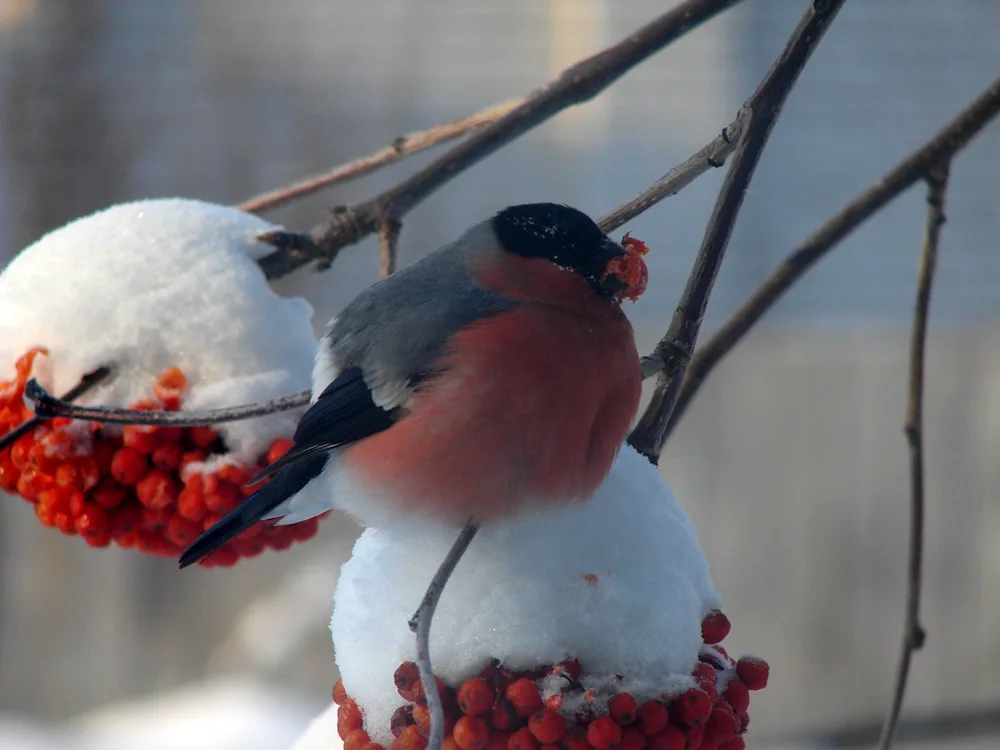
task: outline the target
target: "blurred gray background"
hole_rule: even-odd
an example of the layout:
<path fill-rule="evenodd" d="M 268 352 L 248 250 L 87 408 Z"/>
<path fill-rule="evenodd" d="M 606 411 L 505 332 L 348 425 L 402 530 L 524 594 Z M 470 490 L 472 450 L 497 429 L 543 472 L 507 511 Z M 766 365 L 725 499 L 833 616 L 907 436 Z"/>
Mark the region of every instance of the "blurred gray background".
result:
<path fill-rule="evenodd" d="M 570 64 L 629 33 L 675 2 L 591 0 L 370 0 L 366 3 L 324 0 L 0 0 L 0 263 L 48 230 L 115 202 L 179 194 L 228 204 L 381 147 L 400 134 L 458 117 L 536 87 Z M 838 740 L 798 741 L 804 734 L 877 723 L 890 694 L 903 618 L 908 489 L 903 423 L 908 331 L 924 211 L 922 188 L 914 188 L 854 234 L 781 302 L 712 377 L 666 448 L 662 469 L 693 516 L 734 626 L 730 650 L 760 654 L 772 663 L 772 684 L 754 699 L 751 747 L 771 738 L 792 747 L 835 746 Z M 81 732 L 79 715 L 113 701 L 138 700 L 222 675 L 265 686 L 294 708 L 291 731 L 327 702 L 335 671 L 327 626 L 333 583 L 357 530 L 345 516 L 330 517 L 315 542 L 220 570 L 176 571 L 174 563 L 118 550 L 96 551 L 39 526 L 23 501 L 0 502 L 0 712 L 27 722 L 64 722 Z M 1000 151 L 1000 126 L 992 124 L 954 162 L 930 334 L 927 409 L 928 529 L 924 616 L 929 642 L 916 658 L 903 717 L 918 720 L 966 710 L 988 727 L 1000 725 Z M 795 88 L 750 189 L 705 323 L 709 333 L 795 245 L 841 205 L 941 127 L 1000 72 L 1000 4 L 993 0 L 866 0 L 847 4 Z M 409 262 L 505 204 L 535 200 L 565 201 L 598 216 L 631 196 L 713 137 L 733 115 L 777 54 L 805 6 L 798 0 L 749 0 L 648 61 L 598 99 L 559 116 L 448 184 L 406 218 L 400 261 Z M 627 226 L 651 246 L 649 291 L 630 311 L 644 350 L 661 334 L 679 294 L 723 175 L 719 170 Z M 298 273 L 278 288 L 311 298 L 319 327 L 377 273 L 377 247 L 370 241 L 344 251 L 327 274 Z M 322 221 L 327 206 L 361 200 L 429 161 L 431 152 L 268 216 L 297 229 Z M 997 747 L 1000 735 L 970 732 L 917 747 Z"/>

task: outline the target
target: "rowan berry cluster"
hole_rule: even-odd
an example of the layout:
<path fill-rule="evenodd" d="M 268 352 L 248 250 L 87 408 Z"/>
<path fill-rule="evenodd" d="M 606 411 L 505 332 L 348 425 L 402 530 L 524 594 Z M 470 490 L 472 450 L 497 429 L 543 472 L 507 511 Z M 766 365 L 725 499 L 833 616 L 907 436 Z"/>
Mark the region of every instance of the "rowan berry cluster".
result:
<path fill-rule="evenodd" d="M 212 472 L 191 470 L 190 466 L 227 452 L 219 433 L 209 427 L 129 426 L 113 431 L 91 422 L 83 433 L 70 419 L 56 418 L 44 423 L 0 452 L 0 490 L 19 495 L 32 504 L 40 522 L 70 535 L 79 535 L 89 546 L 106 547 L 112 543 L 149 554 L 173 558 L 206 529 L 255 490 L 245 485 L 256 471 L 284 454 L 293 444 L 287 438 L 274 441 L 257 466 L 250 467 L 229 463 Z M 318 518 L 296 524 L 276 527 L 273 522 L 259 522 L 200 562 L 205 566 L 231 566 L 240 558 L 256 556 L 267 548 L 281 550 L 316 535 Z M 35 358 L 46 351 L 36 347 L 18 359 L 14 381 L 0 381 L 0 437 L 34 416 L 22 400 Z M 130 409 L 178 411 L 187 388 L 186 377 L 177 367 L 161 372 L 153 386 L 153 397 L 131 404 Z"/>
<path fill-rule="evenodd" d="M 495 662 L 454 690 L 436 678 L 445 711 L 445 739 L 441 750 L 742 750 L 749 719 L 749 691 L 766 687 L 769 666 L 761 659 L 746 656 L 734 662 L 719 643 L 730 630 L 728 618 L 717 610 L 708 614 L 701 625 L 706 648 L 692 676 L 698 685 L 680 694 L 665 694 L 640 702 L 629 692 L 619 692 L 603 703 L 594 696 L 586 703 L 587 692 L 581 684 L 581 664 L 573 659 L 527 673 L 516 673 Z M 431 722 L 416 664 L 404 661 L 395 672 L 394 682 L 405 703 L 396 710 L 391 721 L 392 742 L 389 750 L 425 750 Z M 338 680 L 332 695 L 338 707 L 338 729 L 346 750 L 385 750 L 365 732 L 362 712 Z M 554 673 L 565 680 L 566 686 L 561 692 L 544 696 L 539 683 Z M 584 708 L 567 715 L 568 697 L 584 693 Z"/>

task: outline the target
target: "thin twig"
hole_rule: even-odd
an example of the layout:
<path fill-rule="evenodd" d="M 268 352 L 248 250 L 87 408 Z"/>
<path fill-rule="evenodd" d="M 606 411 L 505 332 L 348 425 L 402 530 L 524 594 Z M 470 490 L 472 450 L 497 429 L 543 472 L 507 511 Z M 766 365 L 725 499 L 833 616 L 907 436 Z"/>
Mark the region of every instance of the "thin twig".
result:
<path fill-rule="evenodd" d="M 948 160 L 967 145 L 969 141 L 1000 113 L 1000 77 L 972 103 L 926 143 L 846 205 L 799 246 L 753 293 L 748 299 L 695 354 L 688 368 L 683 385 L 666 432 L 669 436 L 709 374 L 777 300 L 828 252 L 859 226 L 897 196 L 924 177 L 933 166 Z"/>
<path fill-rule="evenodd" d="M 745 103 L 741 113 L 748 113 L 740 143 L 725 179 L 692 271 L 666 334 L 658 344 L 652 356 L 659 365 L 658 382 L 651 401 L 628 440 L 629 444 L 656 464 L 666 436 L 666 429 L 680 389 L 673 381 L 681 379 L 692 355 L 710 295 L 746 191 L 762 152 L 788 95 L 805 65 L 843 4 L 845 0 L 828 0 L 824 2 L 812 2 L 776 61 L 751 97 Z"/>
<path fill-rule="evenodd" d="M 910 453 L 911 501 L 905 624 L 892 701 L 886 715 L 879 743 L 880 750 L 889 750 L 894 739 L 904 696 L 913 652 L 923 647 L 926 634 L 920 623 L 924 526 L 924 507 L 923 414 L 925 367 L 925 347 L 932 287 L 936 267 L 941 227 L 945 222 L 945 199 L 950 165 L 946 162 L 932 169 L 927 176 L 927 210 L 925 234 L 918 275 L 916 301 L 910 343 L 909 380 L 905 433 Z"/>
<path fill-rule="evenodd" d="M 387 217 L 383 222 L 379 230 L 380 260 L 379 270 L 380 276 L 384 278 L 395 272 L 397 263 L 398 251 L 398 243 L 401 227 L 399 222 Z"/>
<path fill-rule="evenodd" d="M 109 366 L 101 366 L 95 370 L 82 376 L 79 382 L 62 396 L 62 401 L 71 402 L 83 395 L 108 377 L 113 373 L 113 368 Z M 4 450 L 25 435 L 47 421 L 47 417 L 42 417 L 37 414 L 0 437 L 0 451 Z"/>
<path fill-rule="evenodd" d="M 721 131 L 716 138 L 682 163 L 671 170 L 631 200 L 617 207 L 596 222 L 603 232 L 610 233 L 664 199 L 677 194 L 704 173 L 713 168 L 721 168 L 740 140 L 748 112 L 742 110 L 740 115 Z"/>
<path fill-rule="evenodd" d="M 429 636 L 432 619 L 441 595 L 448 580 L 479 529 L 478 525 L 469 522 L 462 530 L 433 577 L 417 610 L 409 621 L 409 627 L 416 635 L 416 655 L 421 681 L 431 720 L 431 731 L 428 739 L 427 750 L 440 750 L 444 737 L 444 717 L 443 708 L 433 672 L 429 648 Z"/>
<path fill-rule="evenodd" d="M 400 221 L 407 212 L 452 178 L 513 140 L 570 106 L 590 100 L 635 66 L 683 35 L 741 0 L 687 0 L 609 48 L 572 66 L 551 82 L 529 94 L 515 109 L 450 149 L 426 167 L 388 190 L 355 206 L 342 209 L 327 222 L 307 234 L 272 232 L 266 238 L 279 249 L 260 260 L 260 266 L 268 278 L 281 277 L 314 260 L 329 264 L 340 249 L 357 242 L 378 230 L 384 216 Z"/>
<path fill-rule="evenodd" d="M 404 135 L 394 140 L 390 145 L 364 157 L 359 158 L 323 173 L 306 178 L 289 185 L 251 198 L 238 205 L 239 209 L 247 212 L 258 213 L 281 206 L 313 194 L 333 185 L 359 178 L 426 149 L 447 142 L 490 124 L 506 114 L 520 104 L 522 100 L 511 100 L 487 108 L 475 114 Z"/>
<path fill-rule="evenodd" d="M 185 427 L 208 425 L 241 420 L 294 409 L 309 404 L 312 392 L 306 391 L 260 403 L 202 411 L 150 411 L 111 407 L 84 407 L 71 404 L 48 393 L 33 377 L 25 386 L 25 400 L 40 418 L 66 417 L 110 424 L 171 426 Z"/>

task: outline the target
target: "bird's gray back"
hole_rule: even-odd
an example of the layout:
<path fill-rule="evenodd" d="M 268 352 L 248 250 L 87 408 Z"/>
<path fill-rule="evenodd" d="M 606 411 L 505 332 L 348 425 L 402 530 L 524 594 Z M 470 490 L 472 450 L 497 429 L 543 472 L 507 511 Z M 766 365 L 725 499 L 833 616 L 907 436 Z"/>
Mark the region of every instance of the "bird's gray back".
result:
<path fill-rule="evenodd" d="M 487 224 L 472 228 L 457 241 L 431 253 L 420 260 L 373 285 L 348 304 L 333 323 L 327 334 L 326 342 L 337 370 L 360 367 L 378 402 L 395 406 L 405 400 L 406 394 L 423 379 L 433 374 L 433 363 L 443 354 L 452 334 L 462 327 L 501 312 L 514 304 L 511 300 L 478 284 L 473 277 L 470 264 L 493 253 L 500 253 Z"/>

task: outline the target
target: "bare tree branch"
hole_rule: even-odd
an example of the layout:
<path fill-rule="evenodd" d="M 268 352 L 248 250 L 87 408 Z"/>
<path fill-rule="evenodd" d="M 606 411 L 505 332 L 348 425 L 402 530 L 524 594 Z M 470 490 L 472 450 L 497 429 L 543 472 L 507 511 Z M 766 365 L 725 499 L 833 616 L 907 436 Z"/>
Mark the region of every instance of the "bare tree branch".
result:
<path fill-rule="evenodd" d="M 651 401 L 628 440 L 629 444 L 656 464 L 667 434 L 667 428 L 680 388 L 674 381 L 681 379 L 691 358 L 710 295 L 746 191 L 762 152 L 788 95 L 805 65 L 843 4 L 844 0 L 813 1 L 780 55 L 756 90 L 744 105 L 740 118 L 747 117 L 740 145 L 725 179 L 692 271 L 666 334 L 658 344 L 651 356 L 658 369 L 658 382 Z"/>
<path fill-rule="evenodd" d="M 380 276 L 384 278 L 391 274 L 396 270 L 398 251 L 398 243 L 401 227 L 399 222 L 387 217 L 383 222 L 379 230 L 380 258 Z"/>
<path fill-rule="evenodd" d="M 40 419 L 63 417 L 114 424 L 174 426 L 184 427 L 208 425 L 241 420 L 293 409 L 309 404 L 311 396 L 311 390 L 261 403 L 201 411 L 151 411 L 109 407 L 88 407 L 76 406 L 63 399 L 54 398 L 33 378 L 26 384 L 24 398 Z"/>
<path fill-rule="evenodd" d="M 749 111 L 743 110 L 737 118 L 722 130 L 719 136 L 685 161 L 671 170 L 631 200 L 619 206 L 596 222 L 603 232 L 610 233 L 664 199 L 677 194 L 709 169 L 722 167 L 740 139 Z"/>
<path fill-rule="evenodd" d="M 65 402 L 70 402 L 80 397 L 113 374 L 114 370 L 109 366 L 103 366 L 82 376 L 78 384 L 65 393 L 61 399 Z M 0 451 L 4 450 L 25 435 L 29 433 L 45 422 L 47 417 L 37 415 L 27 420 L 4 435 L 0 436 Z"/>
<path fill-rule="evenodd" d="M 515 109 L 454 147 L 426 167 L 392 188 L 355 206 L 342 208 L 327 222 L 308 233 L 271 232 L 259 239 L 273 243 L 277 249 L 259 262 L 268 279 L 283 276 L 314 260 L 327 267 L 341 248 L 357 242 L 378 230 L 384 217 L 400 221 L 407 212 L 452 178 L 506 144 L 570 106 L 588 101 L 639 63 L 740 0 L 687 0 L 609 48 L 570 67 L 553 81 L 529 94 Z"/>
<path fill-rule="evenodd" d="M 920 623 L 924 524 L 923 405 L 924 395 L 926 335 L 932 287 L 937 261 L 940 232 L 945 220 L 945 199 L 950 165 L 945 162 L 929 171 L 927 178 L 927 211 L 925 237 L 919 265 L 916 302 L 910 343 L 909 384 L 905 432 L 910 454 L 911 493 L 910 526 L 905 624 L 892 701 L 886 715 L 879 743 L 880 750 L 889 750 L 893 743 L 905 692 L 911 659 L 914 651 L 923 647 L 926 634 Z"/>
<path fill-rule="evenodd" d="M 426 149 L 455 139 L 490 124 L 508 113 L 521 103 L 523 99 L 509 101 L 494 105 L 472 115 L 408 134 L 395 139 L 390 145 L 364 157 L 359 158 L 323 173 L 306 178 L 284 187 L 251 198 L 236 206 L 242 211 L 257 213 L 276 208 L 320 191 L 328 187 L 362 177 Z"/>
<path fill-rule="evenodd" d="M 688 368 L 682 388 L 665 434 L 670 435 L 708 375 L 776 301 L 818 261 L 849 234 L 898 195 L 926 176 L 933 166 L 948 160 L 961 149 L 1000 112 L 1000 77 L 930 140 L 841 209 L 798 247 L 754 292 L 695 355 Z"/>
<path fill-rule="evenodd" d="M 433 615 L 448 580 L 478 531 L 478 525 L 469 522 L 462 530 L 432 579 L 418 609 L 409 622 L 409 627 L 416 635 L 416 652 L 421 681 L 431 720 L 431 731 L 428 739 L 427 750 L 440 750 L 444 737 L 444 716 L 441 698 L 438 692 L 433 672 L 429 649 L 429 636 Z"/>

